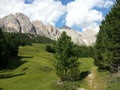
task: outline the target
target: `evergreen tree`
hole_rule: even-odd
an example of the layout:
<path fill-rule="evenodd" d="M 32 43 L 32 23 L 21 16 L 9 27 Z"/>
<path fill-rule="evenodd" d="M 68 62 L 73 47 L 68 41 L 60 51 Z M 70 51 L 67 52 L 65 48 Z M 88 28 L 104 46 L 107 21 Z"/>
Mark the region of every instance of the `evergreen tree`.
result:
<path fill-rule="evenodd" d="M 116 0 L 116 2 L 112 10 L 111 11 L 110 15 L 112 18 L 110 19 L 112 19 L 110 23 L 112 27 L 111 30 L 112 34 L 111 32 L 112 39 L 111 37 L 112 43 L 112 49 L 111 47 L 113 54 L 113 59 L 111 65 L 111 70 L 114 72 L 118 72 L 120 67 L 120 0 Z"/>
<path fill-rule="evenodd" d="M 5 40 L 4 36 L 2 32 L 2 29 L 0 27 L 0 68 L 3 68 L 7 65 L 8 61 L 8 57 L 7 44 Z"/>
<path fill-rule="evenodd" d="M 101 69 L 108 69 L 113 71 L 111 72 L 117 72 L 120 65 L 120 35 L 119 37 L 120 33 L 120 0 L 116 0 L 116 2 L 113 7 L 109 13 L 105 18 L 105 19 L 102 23 L 100 27 L 100 30 L 97 36 L 97 39 L 95 47 L 95 64 Z"/>
<path fill-rule="evenodd" d="M 80 72 L 79 68 L 79 64 L 78 59 L 75 53 L 76 52 L 74 48 L 73 42 L 71 42 L 71 38 L 68 36 L 67 35 L 64 31 L 61 36 L 56 43 L 55 50 L 55 56 L 57 60 L 56 59 L 56 63 L 55 66 L 57 75 L 59 76 L 62 81 L 68 80 L 72 81 L 80 79 L 79 78 Z"/>
<path fill-rule="evenodd" d="M 108 33 L 107 35 L 106 30 L 110 29 L 109 28 L 105 22 L 106 21 L 103 21 L 101 27 L 100 25 L 100 30 L 97 36 L 97 38 L 95 48 L 96 49 L 94 59 L 95 57 L 95 64 L 100 68 L 98 69 L 103 69 L 108 70 L 110 65 L 110 60 L 111 62 L 112 57 L 109 56 L 113 56 L 109 54 L 111 54 L 109 50 L 109 42 Z"/>

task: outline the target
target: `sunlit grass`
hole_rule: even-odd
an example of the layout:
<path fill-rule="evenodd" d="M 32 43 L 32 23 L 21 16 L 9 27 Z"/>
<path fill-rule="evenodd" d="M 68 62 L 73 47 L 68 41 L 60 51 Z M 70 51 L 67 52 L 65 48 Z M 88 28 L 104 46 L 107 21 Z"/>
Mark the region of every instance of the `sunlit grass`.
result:
<path fill-rule="evenodd" d="M 53 54 L 45 51 L 45 44 L 34 44 L 31 46 L 25 46 L 19 47 L 19 52 L 18 57 L 10 59 L 10 63 L 7 69 L 8 70 L 4 70 L 0 71 L 0 88 L 4 90 L 69 90 L 67 89 L 75 86 L 77 86 L 76 85 L 82 88 L 84 88 L 88 90 L 90 90 L 87 81 L 86 82 L 87 75 L 80 80 L 81 81 L 73 82 L 65 82 L 63 86 L 59 86 L 61 87 L 59 89 L 57 85 L 56 87 L 56 83 L 58 82 L 59 78 L 56 74 L 55 71 L 53 64 L 53 62 L 55 59 Z M 79 58 L 80 66 L 80 71 L 83 72 L 90 72 L 92 67 L 93 68 L 97 66 L 94 65 L 94 60 L 91 58 Z"/>

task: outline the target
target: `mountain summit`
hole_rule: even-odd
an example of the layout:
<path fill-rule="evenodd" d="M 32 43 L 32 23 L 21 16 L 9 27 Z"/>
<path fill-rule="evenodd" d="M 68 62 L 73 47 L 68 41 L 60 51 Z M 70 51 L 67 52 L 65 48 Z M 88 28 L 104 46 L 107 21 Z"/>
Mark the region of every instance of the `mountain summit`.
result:
<path fill-rule="evenodd" d="M 61 34 L 64 30 L 69 36 L 71 36 L 72 41 L 77 44 L 82 45 L 93 45 L 95 43 L 96 39 L 96 37 L 97 33 L 95 31 L 91 30 L 86 30 L 81 33 L 71 29 L 70 27 L 66 26 L 64 26 L 59 29 L 56 28 L 49 24 L 50 25 L 45 25 L 40 21 L 38 20 L 31 22 L 29 18 L 25 15 L 21 13 L 16 13 L 15 15 L 11 14 L 6 16 L 1 19 L 0 20 L 0 27 L 7 32 L 10 32 L 25 33 L 37 34 L 40 35 L 45 36 L 54 40 L 58 40 L 57 39 Z"/>

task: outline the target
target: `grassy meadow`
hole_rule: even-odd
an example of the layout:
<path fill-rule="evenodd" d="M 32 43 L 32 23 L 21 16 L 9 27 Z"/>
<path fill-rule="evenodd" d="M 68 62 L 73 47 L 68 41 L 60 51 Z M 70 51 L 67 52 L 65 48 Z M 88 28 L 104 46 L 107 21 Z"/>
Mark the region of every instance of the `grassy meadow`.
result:
<path fill-rule="evenodd" d="M 10 58 L 9 63 L 9 67 L 4 70 L 0 71 L 0 90 L 74 90 L 77 88 L 83 88 L 86 90 L 104 90 L 105 86 L 106 87 L 102 77 L 106 75 L 107 74 L 106 72 L 100 73 L 97 72 L 97 68 L 98 67 L 94 66 L 94 60 L 91 58 L 79 58 L 80 63 L 81 76 L 81 80 L 76 82 L 63 82 L 59 84 L 56 83 L 60 80 L 59 79 L 58 77 L 55 73 L 54 65 L 53 64 L 55 59 L 53 54 L 45 51 L 45 44 L 34 44 L 31 46 L 23 46 L 19 47 L 19 52 L 18 57 L 14 58 Z M 102 84 L 102 88 L 101 86 Z"/>

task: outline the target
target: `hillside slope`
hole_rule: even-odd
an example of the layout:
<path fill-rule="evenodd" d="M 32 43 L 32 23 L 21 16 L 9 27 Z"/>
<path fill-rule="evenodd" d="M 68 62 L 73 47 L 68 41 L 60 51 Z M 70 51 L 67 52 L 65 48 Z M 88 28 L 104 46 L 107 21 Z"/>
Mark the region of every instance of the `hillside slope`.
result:
<path fill-rule="evenodd" d="M 93 60 L 92 58 L 80 58 L 79 60 L 81 63 L 80 69 L 82 73 L 81 72 L 82 78 L 81 76 L 81 81 L 73 82 L 64 82 L 62 85 L 58 86 L 57 87 L 57 83 L 59 80 L 58 76 L 55 73 L 55 71 L 53 65 L 54 59 L 55 61 L 54 55 L 45 51 L 45 44 L 34 44 L 31 46 L 25 46 L 19 47 L 19 53 L 18 57 L 14 58 L 11 58 L 9 63 L 9 67 L 5 70 L 0 71 L 0 88 L 4 90 L 70 90 L 74 88 L 78 88 L 78 87 L 87 89 L 89 90 L 89 84 L 87 84 L 87 77 L 88 73 L 86 72 L 90 72 L 92 67 L 94 67 Z"/>

